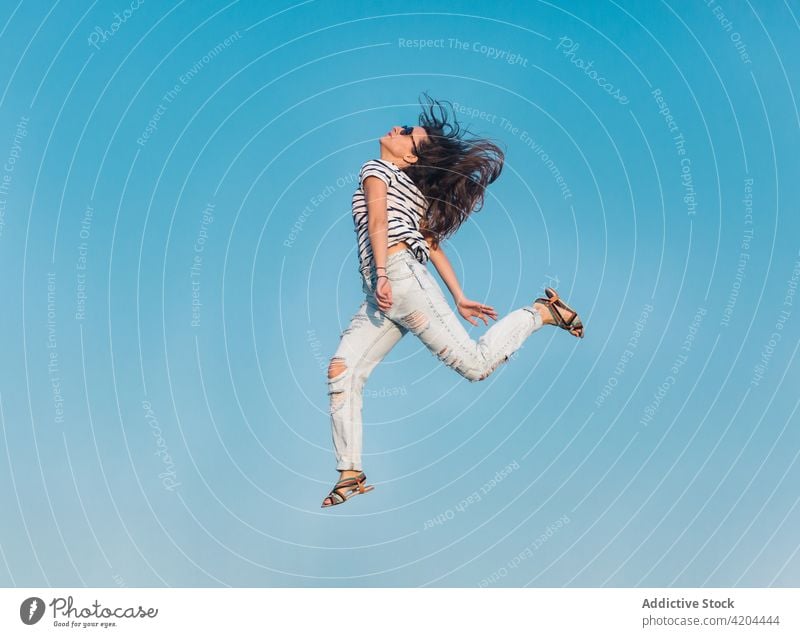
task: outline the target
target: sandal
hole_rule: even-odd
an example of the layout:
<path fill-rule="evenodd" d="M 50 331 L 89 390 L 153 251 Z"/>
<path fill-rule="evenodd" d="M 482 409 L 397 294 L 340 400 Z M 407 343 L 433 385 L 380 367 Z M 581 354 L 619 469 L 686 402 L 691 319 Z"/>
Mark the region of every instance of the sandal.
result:
<path fill-rule="evenodd" d="M 558 293 L 552 288 L 549 287 L 544 289 L 548 298 L 538 298 L 534 300 L 547 306 L 556 322 L 557 326 L 568 331 L 577 337 L 583 338 L 583 326 L 576 312 L 559 298 Z M 566 319 L 558 309 L 564 310 L 571 315 Z"/>
<path fill-rule="evenodd" d="M 339 480 L 322 503 L 321 507 L 324 508 L 341 504 L 356 495 L 366 493 L 374 489 L 373 485 L 365 486 L 366 476 L 363 471 L 357 475 Z M 338 491 L 344 489 L 344 494 Z M 329 500 L 328 504 L 324 503 Z"/>

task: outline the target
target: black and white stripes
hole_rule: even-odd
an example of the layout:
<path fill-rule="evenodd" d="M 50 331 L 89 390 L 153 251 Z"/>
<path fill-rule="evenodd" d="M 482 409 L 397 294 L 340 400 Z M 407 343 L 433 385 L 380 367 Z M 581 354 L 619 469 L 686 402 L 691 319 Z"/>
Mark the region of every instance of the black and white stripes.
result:
<path fill-rule="evenodd" d="M 407 174 L 389 160 L 371 159 L 362 165 L 359 176 L 359 185 L 352 198 L 352 210 L 359 251 L 359 271 L 368 275 L 373 263 L 373 255 L 368 233 L 368 212 L 363 187 L 364 178 L 375 175 L 387 184 L 388 247 L 404 240 L 409 245 L 415 258 L 422 263 L 426 263 L 429 258 L 429 247 L 419 229 L 420 220 L 424 215 L 427 208 L 427 202 L 424 196 Z"/>

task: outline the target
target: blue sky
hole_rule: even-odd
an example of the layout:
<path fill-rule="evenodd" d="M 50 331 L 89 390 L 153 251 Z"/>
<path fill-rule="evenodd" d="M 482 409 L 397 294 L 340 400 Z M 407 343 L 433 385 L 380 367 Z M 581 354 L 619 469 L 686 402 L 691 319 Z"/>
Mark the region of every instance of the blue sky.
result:
<path fill-rule="evenodd" d="M 798 236 L 798 11 L 789 4 L 584 2 L 557 3 L 373 2 L 135 2 L 8 5 L 0 9 L 0 46 L 7 63 L 0 72 L 0 265 L 3 269 L 0 496 L 5 519 L 0 536 L 0 583 L 5 586 L 797 586 L 800 581 L 797 366 L 800 259 Z M 415 122 L 424 90 L 456 104 L 461 122 L 507 149 L 503 175 L 488 189 L 485 206 L 445 246 L 466 293 L 505 313 L 532 301 L 553 283 L 583 316 L 585 340 L 548 327 L 534 334 L 508 363 L 481 384 L 471 384 L 443 366 L 409 333 L 376 369 L 364 390 L 365 471 L 376 488 L 370 495 L 324 512 L 318 506 L 335 479 L 325 371 L 342 331 L 362 300 L 350 204 L 360 164 L 379 155 L 377 139 L 392 125 Z M 487 328 L 466 326 L 475 339 Z"/>

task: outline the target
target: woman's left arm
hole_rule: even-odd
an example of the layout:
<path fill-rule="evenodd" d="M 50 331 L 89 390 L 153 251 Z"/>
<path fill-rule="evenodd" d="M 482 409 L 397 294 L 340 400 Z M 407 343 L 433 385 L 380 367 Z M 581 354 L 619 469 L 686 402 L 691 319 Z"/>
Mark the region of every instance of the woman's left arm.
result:
<path fill-rule="evenodd" d="M 479 324 L 471 317 L 476 317 L 488 325 L 487 316 L 495 320 L 497 319 L 497 314 L 493 307 L 467 299 L 464 295 L 452 266 L 441 245 L 434 247 L 431 241 L 426 239 L 429 245 L 430 260 L 434 265 L 442 279 L 451 293 L 461 316 L 474 325 Z"/>
<path fill-rule="evenodd" d="M 463 298 L 463 293 L 456 275 L 448 258 L 440 245 L 435 248 L 428 240 L 429 248 L 430 260 L 433 264 L 451 293 L 456 304 Z"/>

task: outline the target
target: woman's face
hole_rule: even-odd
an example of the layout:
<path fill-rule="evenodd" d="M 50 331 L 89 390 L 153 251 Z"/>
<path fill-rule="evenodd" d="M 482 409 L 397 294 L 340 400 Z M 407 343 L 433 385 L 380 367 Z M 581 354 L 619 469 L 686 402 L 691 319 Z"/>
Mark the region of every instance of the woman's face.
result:
<path fill-rule="evenodd" d="M 420 126 L 414 126 L 411 135 L 402 135 L 403 126 L 394 126 L 380 140 L 380 144 L 394 156 L 398 158 L 404 158 L 407 162 L 411 158 L 415 157 L 414 149 L 419 147 L 427 139 L 427 132 Z"/>

